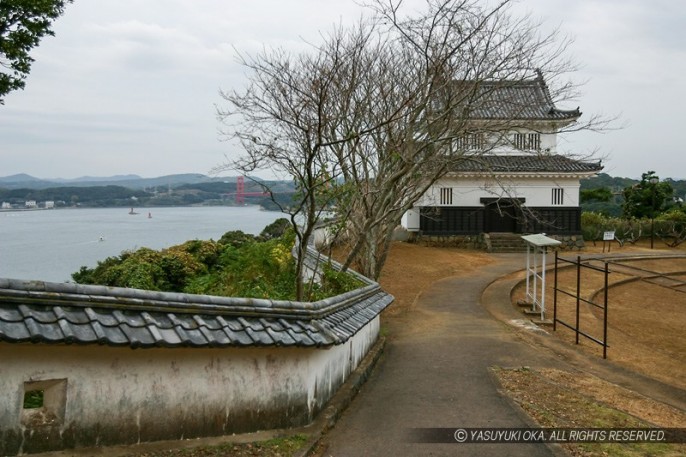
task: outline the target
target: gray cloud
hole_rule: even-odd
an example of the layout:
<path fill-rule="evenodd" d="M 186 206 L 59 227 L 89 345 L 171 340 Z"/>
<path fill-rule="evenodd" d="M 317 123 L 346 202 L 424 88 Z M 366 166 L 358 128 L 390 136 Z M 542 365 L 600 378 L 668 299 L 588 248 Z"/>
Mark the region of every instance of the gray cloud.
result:
<path fill-rule="evenodd" d="M 254 0 L 250 2 L 228 2 L 221 0 L 80 0 L 70 5 L 55 25 L 56 38 L 46 38 L 33 54 L 36 59 L 26 90 L 10 94 L 0 112 L 0 146 L 4 174 L 24 172 L 43 177 L 136 173 L 146 176 L 180 172 L 206 173 L 236 149 L 218 139 L 214 105 L 221 102 L 217 90 L 243 86 L 244 70 L 236 63 L 235 49 L 250 54 L 270 45 L 298 51 L 308 46 L 302 41 L 317 42 L 320 33 L 337 23 L 348 23 L 360 17 L 361 9 L 353 0 Z M 607 172 L 634 177 L 651 168 L 664 177 L 686 177 L 686 155 L 679 154 L 677 139 L 685 119 L 680 106 L 686 95 L 681 79 L 686 72 L 686 47 L 682 29 L 686 14 L 686 3 L 669 0 L 646 2 L 642 0 L 521 0 L 515 4 L 515 11 L 541 18 L 545 29 L 556 27 L 576 38 L 569 52 L 582 69 L 571 77 L 575 82 L 587 81 L 577 102 L 584 113 L 621 114 L 627 128 L 601 135 L 584 133 L 565 138 L 560 144 L 569 151 L 585 153 L 597 149 L 610 156 Z M 415 9 L 423 2 L 412 0 L 409 6 Z"/>

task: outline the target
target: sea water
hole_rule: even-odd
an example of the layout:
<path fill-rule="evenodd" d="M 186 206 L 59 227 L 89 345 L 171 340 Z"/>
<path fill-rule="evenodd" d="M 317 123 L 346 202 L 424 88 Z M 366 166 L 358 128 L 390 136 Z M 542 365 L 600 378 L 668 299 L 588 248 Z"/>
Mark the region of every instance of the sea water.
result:
<path fill-rule="evenodd" d="M 195 239 L 219 239 L 226 231 L 241 230 L 247 233 L 259 234 L 264 227 L 283 215 L 278 212 L 264 211 L 256 206 L 238 207 L 191 207 L 133 208 L 133 215 L 130 208 L 107 208 L 59 209 L 24 211 L 0 211 L 0 278 L 10 278 L 61 282 L 71 280 L 71 274 L 83 266 L 94 267 L 99 260 L 118 255 L 123 251 L 144 247 L 160 249 Z"/>

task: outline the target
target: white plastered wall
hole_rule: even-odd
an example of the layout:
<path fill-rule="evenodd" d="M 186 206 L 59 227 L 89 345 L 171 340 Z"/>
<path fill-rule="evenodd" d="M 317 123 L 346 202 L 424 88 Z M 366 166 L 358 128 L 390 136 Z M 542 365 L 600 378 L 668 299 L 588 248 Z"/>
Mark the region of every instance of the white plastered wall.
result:
<path fill-rule="evenodd" d="M 377 339 L 379 330 L 378 316 L 345 343 L 325 349 L 309 348 L 175 348 L 132 349 L 125 347 L 0 343 L 0 426 L 0 432 L 15 431 L 26 436 L 32 432 L 22 425 L 24 382 L 66 378 L 66 406 L 59 424 L 59 434 L 76 433 L 75 444 L 89 446 L 116 441 L 119 432 L 127 443 L 156 439 L 179 439 L 202 435 L 204 426 L 210 434 L 231 433 L 244 430 L 245 421 L 270 411 L 285 415 L 283 422 L 302 425 L 310 421 L 354 370 Z M 269 428 L 269 423 L 254 430 Z"/>
<path fill-rule="evenodd" d="M 580 179 L 570 178 L 526 177 L 480 178 L 463 178 L 445 178 L 437 181 L 421 199 L 414 206 L 462 206 L 473 207 L 482 206 L 481 198 L 525 198 L 525 206 L 536 207 L 549 207 L 553 206 L 568 207 L 578 207 Z M 440 200 L 440 188 L 453 188 L 453 197 L 451 205 L 441 205 Z M 554 205 L 552 201 L 552 188 L 563 188 L 563 204 Z"/>

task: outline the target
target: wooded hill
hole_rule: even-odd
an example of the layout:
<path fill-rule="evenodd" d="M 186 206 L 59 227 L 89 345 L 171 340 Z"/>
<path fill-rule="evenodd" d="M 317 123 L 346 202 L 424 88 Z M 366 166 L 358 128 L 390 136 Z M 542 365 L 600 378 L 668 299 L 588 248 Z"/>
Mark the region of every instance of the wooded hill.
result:
<path fill-rule="evenodd" d="M 54 201 L 56 207 L 124 207 L 128 206 L 143 207 L 206 205 L 236 205 L 236 184 L 235 177 L 220 181 L 213 180 L 198 182 L 178 182 L 174 185 L 169 184 L 143 187 L 128 187 L 123 185 L 95 184 L 92 180 L 90 186 L 61 185 L 54 182 L 52 187 L 43 188 L 44 182 L 40 181 L 35 188 L 31 181 L 24 180 L 25 188 L 5 188 L 6 183 L 0 182 L 0 202 L 6 202 L 17 208 L 23 208 L 26 201 L 35 200 L 41 206 L 44 201 Z M 275 194 L 275 198 L 281 205 L 288 205 L 295 191 L 293 184 L 285 181 L 263 181 Z M 258 204 L 268 209 L 279 209 L 269 197 L 261 196 L 245 196 L 244 204 Z M 246 181 L 244 192 L 263 193 L 263 187 L 253 181 Z M 174 175 L 179 179 L 183 176 L 198 176 L 196 175 Z M 169 182 L 174 181 L 164 178 Z"/>
<path fill-rule="evenodd" d="M 603 188 L 609 189 L 613 195 L 613 199 L 609 202 L 600 202 L 594 201 L 581 204 L 582 211 L 587 211 L 600 212 L 610 216 L 621 216 L 623 199 L 622 193 L 624 189 L 639 183 L 641 179 L 635 179 L 620 177 L 613 177 L 605 173 L 600 173 L 598 176 L 581 180 L 581 190 L 587 190 Z M 674 190 L 674 196 L 686 200 L 686 180 L 674 180 L 670 178 L 666 178 L 662 180 L 669 183 Z"/>

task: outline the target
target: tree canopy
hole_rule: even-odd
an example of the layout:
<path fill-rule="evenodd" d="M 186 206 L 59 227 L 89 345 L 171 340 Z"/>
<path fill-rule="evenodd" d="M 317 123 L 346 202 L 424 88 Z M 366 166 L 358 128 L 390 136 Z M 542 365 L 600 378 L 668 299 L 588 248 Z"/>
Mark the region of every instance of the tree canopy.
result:
<path fill-rule="evenodd" d="M 600 187 L 602 188 L 586 189 L 582 189 L 580 192 L 580 202 L 583 203 L 594 201 L 601 202 L 608 202 L 614 197 L 610 189 L 606 187 Z"/>
<path fill-rule="evenodd" d="M 25 88 L 25 79 L 29 73 L 34 60 L 29 54 L 30 50 L 39 44 L 40 40 L 47 35 L 55 35 L 50 26 L 54 20 L 64 13 L 65 5 L 73 0 L 1 0 L 0 5 L 0 104 L 4 104 L 4 96 L 14 90 Z"/>
<path fill-rule="evenodd" d="M 670 182 L 665 181 L 661 181 L 654 171 L 649 171 L 642 174 L 641 181 L 637 184 L 625 188 L 623 192 L 624 199 L 623 208 L 624 217 L 649 218 L 654 218 L 666 210 L 674 204 L 673 197 L 674 191 Z"/>

